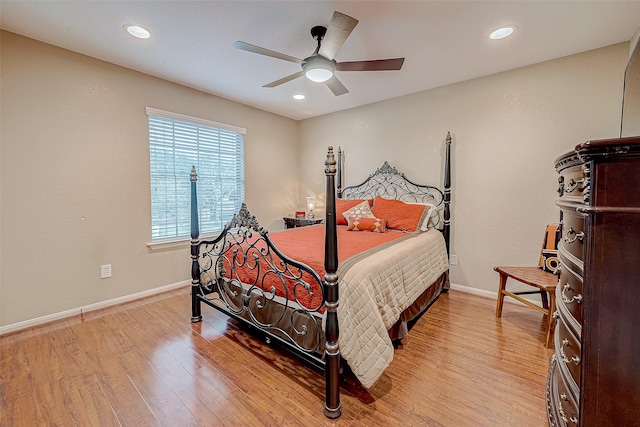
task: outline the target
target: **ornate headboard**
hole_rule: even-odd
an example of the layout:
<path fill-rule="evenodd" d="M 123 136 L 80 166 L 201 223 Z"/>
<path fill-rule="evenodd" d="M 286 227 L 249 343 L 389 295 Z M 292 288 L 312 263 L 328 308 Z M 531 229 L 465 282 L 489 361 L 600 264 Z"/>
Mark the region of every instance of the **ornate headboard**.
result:
<path fill-rule="evenodd" d="M 338 197 L 345 199 L 373 199 L 377 196 L 388 199 L 392 199 L 401 200 L 409 203 L 413 202 L 430 203 L 437 206 L 444 202 L 444 193 L 435 186 L 417 184 L 408 179 L 404 174 L 385 161 L 382 166 L 368 176 L 366 180 L 358 185 L 348 186 L 344 188 L 338 188 Z"/>
<path fill-rule="evenodd" d="M 341 149 L 338 150 L 337 169 L 337 197 L 345 199 L 375 199 L 376 195 L 383 198 L 400 200 L 410 203 L 430 203 L 442 210 L 442 230 L 448 251 L 449 251 L 450 223 L 451 177 L 451 157 L 450 152 L 451 136 L 449 131 L 446 138 L 443 189 L 429 185 L 416 184 L 410 180 L 402 173 L 385 161 L 382 166 L 375 171 L 362 183 L 342 188 L 342 178 L 343 154 Z"/>

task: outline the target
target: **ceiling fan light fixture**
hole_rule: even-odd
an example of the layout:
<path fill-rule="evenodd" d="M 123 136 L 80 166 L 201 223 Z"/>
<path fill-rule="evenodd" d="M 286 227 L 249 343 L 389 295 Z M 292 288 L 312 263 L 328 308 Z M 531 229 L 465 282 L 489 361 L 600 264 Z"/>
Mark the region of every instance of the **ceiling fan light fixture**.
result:
<path fill-rule="evenodd" d="M 319 56 L 314 56 L 304 60 L 302 66 L 306 76 L 309 80 L 316 82 L 325 82 L 333 77 L 336 67 L 335 62 Z"/>
<path fill-rule="evenodd" d="M 316 82 L 324 82 L 328 80 L 333 76 L 333 72 L 329 70 L 322 68 L 314 68 L 306 71 L 305 76 L 310 80 Z"/>

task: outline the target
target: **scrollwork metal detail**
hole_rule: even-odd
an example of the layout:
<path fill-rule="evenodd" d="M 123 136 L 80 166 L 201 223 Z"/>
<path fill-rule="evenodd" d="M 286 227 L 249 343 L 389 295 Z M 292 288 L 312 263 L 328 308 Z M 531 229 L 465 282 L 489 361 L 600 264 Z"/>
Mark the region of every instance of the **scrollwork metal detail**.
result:
<path fill-rule="evenodd" d="M 225 311 L 280 339 L 297 350 L 309 353 L 320 351 L 322 343 L 321 313 L 324 308 L 324 284 L 317 272 L 305 265 L 289 258 L 278 250 L 272 242 L 267 231 L 260 226 L 244 204 L 216 240 L 199 242 L 199 258 L 201 299 L 208 304 Z M 304 335 L 310 338 L 300 340 Z"/>
<path fill-rule="evenodd" d="M 358 185 L 346 187 L 342 190 L 342 198 L 347 199 L 373 199 L 377 196 L 388 199 L 400 200 L 410 203 L 429 203 L 439 208 L 443 205 L 445 197 L 445 193 L 436 187 L 425 185 L 416 184 L 410 180 L 402 173 L 385 161 L 381 167 L 371 174 L 365 181 Z M 436 208 L 437 216 L 437 223 L 441 222 L 440 213 Z"/>
<path fill-rule="evenodd" d="M 266 230 L 260 226 L 255 216 L 250 213 L 247 207 L 246 203 L 242 203 L 240 210 L 235 214 L 231 220 L 224 229 L 232 229 L 238 227 L 244 227 L 247 231 L 254 230 L 260 234 L 264 236 L 266 234 Z"/>

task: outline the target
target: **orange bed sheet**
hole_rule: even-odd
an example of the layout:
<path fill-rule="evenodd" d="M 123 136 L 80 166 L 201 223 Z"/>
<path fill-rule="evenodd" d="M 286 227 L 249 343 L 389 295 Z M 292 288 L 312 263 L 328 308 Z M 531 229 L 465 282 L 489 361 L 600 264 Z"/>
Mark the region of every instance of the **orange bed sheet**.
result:
<path fill-rule="evenodd" d="M 274 244 L 284 255 L 308 266 L 318 273 L 321 279 L 324 279 L 325 272 L 324 265 L 324 247 L 325 229 L 324 225 L 307 226 L 270 233 L 268 234 Z M 322 305 L 322 292 L 315 280 L 305 273 L 301 278 L 312 286 L 310 290 L 304 290 L 296 285 L 296 280 L 287 281 L 275 274 L 267 274 L 260 278 L 256 277 L 257 269 L 238 268 L 236 272 L 239 279 L 245 283 L 260 285 L 266 291 L 272 288 L 276 290 L 276 295 L 292 300 L 309 309 L 323 312 Z M 363 231 L 347 231 L 347 226 L 337 226 L 338 254 L 338 259 L 340 263 L 353 256 L 378 246 L 407 236 L 406 233 L 390 231 L 385 233 L 379 233 Z M 264 265 L 259 269 L 263 272 L 269 270 L 269 266 Z"/>

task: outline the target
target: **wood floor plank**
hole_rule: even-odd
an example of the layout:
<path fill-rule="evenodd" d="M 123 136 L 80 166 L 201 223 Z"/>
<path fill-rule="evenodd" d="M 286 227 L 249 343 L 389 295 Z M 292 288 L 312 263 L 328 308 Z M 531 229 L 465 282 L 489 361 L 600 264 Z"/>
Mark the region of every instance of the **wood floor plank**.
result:
<path fill-rule="evenodd" d="M 505 305 L 502 319 L 495 319 L 495 300 L 453 291 L 443 295 L 415 325 L 380 380 L 370 389 L 363 388 L 351 374 L 346 376 L 341 391 L 343 414 L 337 421 L 323 417 L 324 375 L 276 346 L 269 346 L 235 321 L 208 307 L 203 308 L 204 322 L 191 325 L 189 289 L 184 288 L 130 303 L 0 337 L 0 426 L 67 425 L 116 426 L 301 426 L 314 425 L 363 427 L 373 425 L 396 426 L 469 427 L 484 426 L 546 426 L 544 391 L 550 350 L 543 347 L 545 324 L 540 314 L 516 303 Z"/>

